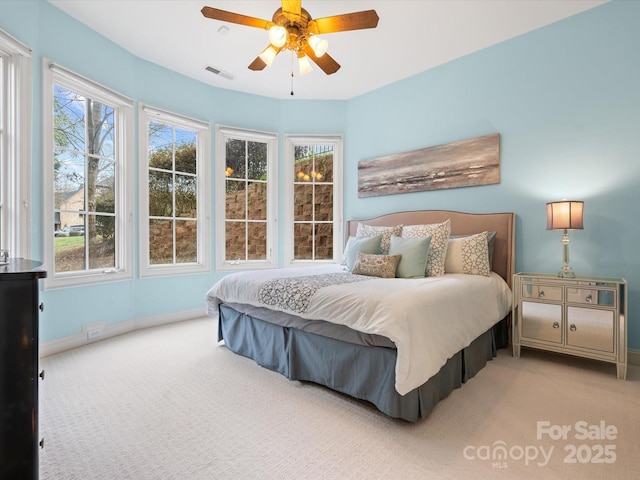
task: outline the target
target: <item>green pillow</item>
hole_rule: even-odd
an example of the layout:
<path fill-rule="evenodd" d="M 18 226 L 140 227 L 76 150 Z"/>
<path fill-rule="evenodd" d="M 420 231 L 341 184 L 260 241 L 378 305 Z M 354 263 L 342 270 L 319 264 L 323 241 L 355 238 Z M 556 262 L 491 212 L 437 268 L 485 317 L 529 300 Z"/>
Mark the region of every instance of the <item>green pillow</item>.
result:
<path fill-rule="evenodd" d="M 358 251 L 368 254 L 379 254 L 382 237 L 382 235 L 375 235 L 377 236 L 360 238 L 354 237 L 349 237 L 345 250 L 346 256 L 346 265 L 348 270 L 351 271 L 355 265 Z"/>
<path fill-rule="evenodd" d="M 426 264 L 431 240 L 431 236 L 419 238 L 406 238 L 393 235 L 390 240 L 390 244 L 389 255 L 402 255 L 396 271 L 396 277 L 401 278 L 416 278 L 425 277 Z"/>

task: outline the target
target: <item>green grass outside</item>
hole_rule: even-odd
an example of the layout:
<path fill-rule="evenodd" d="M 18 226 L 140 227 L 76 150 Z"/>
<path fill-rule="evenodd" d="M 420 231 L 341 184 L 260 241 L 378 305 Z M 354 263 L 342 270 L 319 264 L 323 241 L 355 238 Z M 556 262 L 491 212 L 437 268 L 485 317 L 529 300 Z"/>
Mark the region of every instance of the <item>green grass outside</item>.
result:
<path fill-rule="evenodd" d="M 55 251 L 60 251 L 66 249 L 80 246 L 84 246 L 84 242 L 85 238 L 84 236 L 72 236 L 68 237 L 55 237 L 54 241 L 54 245 Z"/>

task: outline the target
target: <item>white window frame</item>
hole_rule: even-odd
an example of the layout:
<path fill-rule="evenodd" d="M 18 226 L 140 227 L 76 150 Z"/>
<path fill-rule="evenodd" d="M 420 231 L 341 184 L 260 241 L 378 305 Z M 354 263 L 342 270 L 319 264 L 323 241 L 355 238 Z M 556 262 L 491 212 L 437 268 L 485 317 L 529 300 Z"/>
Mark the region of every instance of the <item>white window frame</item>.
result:
<path fill-rule="evenodd" d="M 203 273 L 210 272 L 210 216 L 206 214 L 210 201 L 210 177 L 208 168 L 210 156 L 211 130 L 208 123 L 140 103 L 138 116 L 139 134 L 139 170 L 140 242 L 139 273 L 141 277 Z M 197 162 L 196 182 L 197 186 L 197 212 L 196 216 L 197 230 L 197 262 L 193 263 L 153 265 L 149 264 L 149 156 L 149 141 L 148 126 L 150 122 L 158 122 L 177 128 L 185 128 L 196 132 L 197 136 L 196 146 Z"/>
<path fill-rule="evenodd" d="M 222 271 L 273 268 L 278 265 L 278 231 L 277 226 L 278 198 L 277 165 L 278 161 L 277 150 L 277 134 L 273 133 L 216 125 L 215 189 L 216 237 L 216 269 Z M 226 142 L 228 138 L 267 143 L 267 151 L 267 256 L 266 260 L 234 261 L 225 261 L 225 246 L 226 242 L 225 229 L 226 212 L 225 208 L 226 196 L 225 180 L 226 156 Z"/>
<path fill-rule="evenodd" d="M 0 248 L 9 250 L 10 257 L 31 258 L 31 163 L 32 87 L 31 49 L 0 29 L 0 54 L 3 58 L 1 71 L 3 88 L 0 93 L 4 107 L 1 113 L 3 117 L 0 123 L 0 182 Z"/>
<path fill-rule="evenodd" d="M 45 289 L 50 289 L 124 280 L 133 278 L 134 190 L 134 165 L 133 100 L 44 58 L 42 68 L 43 76 L 43 144 L 42 148 L 43 166 L 43 242 L 45 257 L 45 266 L 49 273 L 44 283 Z M 117 200 L 116 219 L 116 268 L 100 270 L 88 270 L 56 273 L 54 269 L 54 185 L 53 152 L 54 148 L 53 129 L 54 84 L 95 99 L 114 108 L 116 132 L 116 183 L 115 187 Z"/>
<path fill-rule="evenodd" d="M 284 226 L 283 254 L 285 267 L 314 265 L 340 262 L 344 245 L 343 222 L 343 135 L 306 135 L 286 134 L 285 141 L 284 175 L 286 179 L 284 187 L 285 208 L 283 216 Z M 333 195 L 333 260 L 295 260 L 294 249 L 294 210 L 295 146 L 314 145 L 312 144 L 333 145 L 333 184 L 334 188 Z"/>

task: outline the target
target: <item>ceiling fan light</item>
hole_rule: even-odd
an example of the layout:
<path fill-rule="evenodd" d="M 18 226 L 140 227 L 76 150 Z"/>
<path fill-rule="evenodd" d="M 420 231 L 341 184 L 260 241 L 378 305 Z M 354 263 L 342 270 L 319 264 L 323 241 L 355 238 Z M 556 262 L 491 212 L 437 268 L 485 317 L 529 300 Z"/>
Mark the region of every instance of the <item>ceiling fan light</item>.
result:
<path fill-rule="evenodd" d="M 309 59 L 306 55 L 301 55 L 303 56 L 298 57 L 298 67 L 299 75 L 303 75 L 308 73 L 312 71 L 313 69 L 311 63 Z"/>
<path fill-rule="evenodd" d="M 279 25 L 275 25 L 269 29 L 269 33 L 268 34 L 270 43 L 274 46 L 278 48 L 284 46 L 287 40 L 287 32 L 285 28 Z"/>
<path fill-rule="evenodd" d="M 317 36 L 311 36 L 308 41 L 309 44 L 313 50 L 316 57 L 321 57 L 327 52 L 328 48 L 328 41 Z"/>
<path fill-rule="evenodd" d="M 269 45 L 269 46 L 259 54 L 259 58 L 269 67 L 272 65 L 273 61 L 277 54 L 276 50 L 273 46 Z"/>

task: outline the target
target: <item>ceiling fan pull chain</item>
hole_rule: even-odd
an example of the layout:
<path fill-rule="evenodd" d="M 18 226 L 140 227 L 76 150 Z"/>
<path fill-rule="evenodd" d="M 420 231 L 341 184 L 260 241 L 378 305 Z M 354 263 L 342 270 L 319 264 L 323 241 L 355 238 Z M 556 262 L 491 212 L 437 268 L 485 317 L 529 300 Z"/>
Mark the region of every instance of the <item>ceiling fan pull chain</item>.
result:
<path fill-rule="evenodd" d="M 291 57 L 291 90 L 290 95 L 293 96 L 294 94 L 293 80 L 294 78 L 294 53 L 292 50 Z"/>

